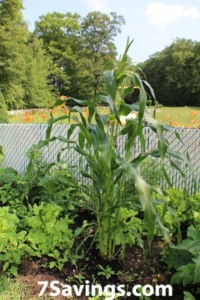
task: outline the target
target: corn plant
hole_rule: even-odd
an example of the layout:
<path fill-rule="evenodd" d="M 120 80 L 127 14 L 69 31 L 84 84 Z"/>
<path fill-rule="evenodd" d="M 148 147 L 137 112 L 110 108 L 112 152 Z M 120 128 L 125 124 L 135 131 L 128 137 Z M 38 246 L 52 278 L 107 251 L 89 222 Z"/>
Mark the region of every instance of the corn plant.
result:
<path fill-rule="evenodd" d="M 73 123 L 68 132 L 68 137 L 65 141 L 70 142 L 75 151 L 79 153 L 80 157 L 80 163 L 77 167 L 80 171 L 83 177 L 88 178 L 90 184 L 82 184 L 82 188 L 89 196 L 90 200 L 87 204 L 89 209 L 93 212 L 96 222 L 94 237 L 103 258 L 112 259 L 120 245 L 124 251 L 126 244 L 131 244 L 137 235 L 139 240 L 140 232 L 138 218 L 131 215 L 133 211 L 136 195 L 139 198 L 144 217 L 144 224 L 146 224 L 148 240 L 151 245 L 154 234 L 156 224 L 158 224 L 167 239 L 169 237 L 167 229 L 163 226 L 156 211 L 156 206 L 153 201 L 152 196 L 152 191 L 162 194 L 160 189 L 149 184 L 145 181 L 140 172 L 140 165 L 146 158 L 151 157 L 159 159 L 159 164 L 161 164 L 163 173 L 169 183 L 171 183 L 166 171 L 164 159 L 168 158 L 173 166 L 180 170 L 178 161 L 182 158 L 180 154 L 169 150 L 169 144 L 167 140 L 164 136 L 164 132 L 171 128 L 160 124 L 152 118 L 147 108 L 147 94 L 145 88 L 147 88 L 154 97 L 153 91 L 149 84 L 141 79 L 137 73 L 129 70 L 127 52 L 132 42 L 127 44 L 125 52 L 119 61 L 114 70 L 104 72 L 103 76 L 106 88 L 106 94 L 101 96 L 97 102 L 73 99 L 77 106 L 72 107 L 71 112 L 75 112 L 79 114 L 80 118 L 74 115 L 68 117 L 73 119 Z M 144 132 L 143 132 L 146 121 L 150 127 L 156 133 L 158 140 L 157 148 L 146 152 Z M 133 184 L 133 193 L 132 197 L 124 198 L 127 179 L 131 177 Z M 120 116 L 127 116 L 131 111 L 135 111 L 137 116 L 135 119 L 130 119 L 122 126 Z M 59 119 L 54 119 L 52 116 L 47 129 L 46 141 L 51 141 L 55 139 L 50 137 L 52 125 Z M 139 91 L 138 96 L 138 101 L 131 104 L 129 96 L 129 104 L 124 100 L 131 94 L 133 94 L 135 90 Z M 120 152 L 117 146 L 117 142 L 119 138 L 125 138 L 124 155 Z M 102 114 L 98 112 L 98 106 L 99 104 L 108 106 L 109 110 L 108 114 Z M 73 132 L 78 126 L 79 131 L 78 140 L 72 142 L 71 137 Z M 133 150 L 136 143 L 140 143 L 142 149 L 140 154 L 136 155 Z M 82 106 L 87 106 L 89 112 L 87 117 L 83 114 Z M 130 226 L 130 219 L 134 220 Z M 127 239 L 127 231 L 130 233 Z M 61 103 L 58 101 L 57 106 Z M 127 211 L 123 215 L 122 212 Z"/>

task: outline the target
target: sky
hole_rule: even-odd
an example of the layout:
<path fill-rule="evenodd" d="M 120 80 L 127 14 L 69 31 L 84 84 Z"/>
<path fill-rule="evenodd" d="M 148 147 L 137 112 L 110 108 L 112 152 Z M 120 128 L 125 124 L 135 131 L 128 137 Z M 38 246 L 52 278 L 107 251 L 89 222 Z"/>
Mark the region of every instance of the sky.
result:
<path fill-rule="evenodd" d="M 71 12 L 72 13 L 78 13 L 81 17 L 85 17 L 89 12 L 98 11 L 105 13 L 115 12 L 124 17 L 126 24 L 121 27 L 121 32 L 114 40 L 119 55 L 124 53 L 126 43 L 128 38 L 134 41 L 128 53 L 134 63 L 145 61 L 156 52 L 162 50 L 178 38 L 182 38 L 191 39 L 196 41 L 200 41 L 200 0 L 159 0 L 155 1 L 147 0 L 23 0 L 24 8 L 23 13 L 24 19 L 29 23 L 29 29 L 33 31 L 35 21 L 39 20 L 39 16 L 56 11 L 63 13 Z"/>

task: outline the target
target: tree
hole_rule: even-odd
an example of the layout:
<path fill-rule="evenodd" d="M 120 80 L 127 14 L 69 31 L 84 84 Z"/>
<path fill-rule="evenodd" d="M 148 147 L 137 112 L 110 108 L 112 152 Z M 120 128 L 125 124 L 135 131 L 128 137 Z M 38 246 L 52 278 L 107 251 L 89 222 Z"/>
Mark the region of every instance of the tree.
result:
<path fill-rule="evenodd" d="M 81 88 L 78 97 L 85 97 L 91 99 L 96 99 L 97 95 L 102 92 L 104 88 L 102 76 L 102 72 L 107 68 L 113 67 L 113 62 L 115 62 L 117 53 L 115 45 L 113 40 L 116 35 L 121 32 L 121 27 L 125 22 L 123 16 L 117 16 L 116 13 L 110 13 L 109 15 L 98 12 L 91 12 L 82 20 L 81 27 L 82 43 L 79 54 L 80 58 L 78 62 L 78 82 L 81 82 Z"/>
<path fill-rule="evenodd" d="M 28 32 L 27 25 L 23 21 L 21 13 L 22 6 L 22 2 L 19 0 L 0 0 L 0 38 L 1 42 L 0 53 L 0 86 L 6 102 L 9 108 L 18 108 L 23 105 L 24 89 L 22 83 L 25 79 L 26 76 L 25 73 L 26 62 L 24 57 L 26 56 L 26 45 L 29 34 Z"/>
<path fill-rule="evenodd" d="M 145 62 L 140 65 L 148 80 L 154 89 L 159 102 L 165 105 L 174 106 L 196 105 L 196 106 L 200 105 L 200 89 L 199 85 L 200 77 L 199 71 L 200 63 L 200 42 L 195 42 L 191 40 L 181 39 L 177 39 L 177 40 L 160 52 L 156 53 Z"/>
<path fill-rule="evenodd" d="M 48 72 L 50 63 L 43 49 L 43 45 L 38 41 L 30 36 L 27 25 L 23 20 L 21 9 L 23 8 L 22 1 L 18 0 L 0 0 L 0 38 L 1 42 L 0 53 L 0 87 L 4 96 L 7 106 L 12 109 L 27 107 L 33 107 L 46 106 L 46 105 L 50 98 L 50 89 L 47 83 Z"/>
<path fill-rule="evenodd" d="M 24 84 L 25 92 L 25 105 L 27 108 L 40 107 L 38 108 L 44 107 L 48 107 L 52 106 L 53 102 L 53 96 L 51 92 L 50 87 L 48 80 L 49 70 L 51 63 L 50 59 L 47 57 L 41 40 L 39 40 L 34 34 L 28 45 L 29 49 L 26 60 L 27 60 L 26 70 L 27 74 L 26 80 Z"/>
<path fill-rule="evenodd" d="M 40 17 L 40 21 L 36 22 L 36 27 L 35 32 L 39 38 L 43 39 L 44 45 L 53 62 L 53 67 L 51 71 L 51 76 L 54 86 L 58 88 L 60 94 L 64 94 L 70 96 L 89 99 L 96 98 L 97 94 L 103 89 L 102 72 L 107 65 L 116 58 L 116 48 L 113 42 L 114 37 L 120 32 L 121 25 L 124 24 L 124 19 L 120 15 L 119 17 L 114 13 L 108 15 L 97 12 L 90 13 L 83 19 L 77 14 L 68 13 L 64 14 L 54 12 L 54 13 Z"/>
<path fill-rule="evenodd" d="M 0 123 L 8 123 L 8 118 L 6 106 L 4 98 L 0 90 Z"/>
<path fill-rule="evenodd" d="M 5 26 L 5 28 L 9 25 L 7 24 L 12 24 L 14 21 L 15 25 L 17 23 L 21 24 L 22 19 L 21 10 L 23 9 L 23 5 L 21 0 L 0 0 L 0 26 Z"/>
<path fill-rule="evenodd" d="M 77 51 L 80 46 L 79 36 L 80 34 L 80 16 L 77 14 L 66 13 L 66 14 L 55 12 L 51 14 L 49 13 L 45 15 L 40 17 L 40 20 L 35 23 L 35 33 L 39 38 L 43 40 L 44 46 L 51 59 L 53 63 L 50 72 L 50 77 L 55 90 L 58 90 L 60 94 L 67 94 L 71 87 L 71 76 L 76 72 L 77 54 L 76 56 Z"/>

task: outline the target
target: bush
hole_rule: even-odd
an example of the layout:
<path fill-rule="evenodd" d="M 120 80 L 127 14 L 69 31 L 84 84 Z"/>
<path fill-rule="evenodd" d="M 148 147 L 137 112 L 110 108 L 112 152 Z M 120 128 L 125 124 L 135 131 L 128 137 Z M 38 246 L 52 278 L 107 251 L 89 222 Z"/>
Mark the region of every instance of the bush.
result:
<path fill-rule="evenodd" d="M 4 98 L 1 92 L 0 93 L 0 123 L 8 123 L 8 118 L 6 106 Z"/>

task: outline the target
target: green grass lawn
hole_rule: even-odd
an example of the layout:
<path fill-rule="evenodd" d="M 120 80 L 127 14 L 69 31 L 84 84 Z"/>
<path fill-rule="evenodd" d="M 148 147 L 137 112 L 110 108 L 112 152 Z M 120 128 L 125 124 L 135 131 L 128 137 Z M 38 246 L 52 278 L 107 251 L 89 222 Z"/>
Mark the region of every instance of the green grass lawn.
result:
<path fill-rule="evenodd" d="M 200 107 L 162 107 L 156 109 L 156 118 L 159 122 L 171 125 L 175 127 L 179 127 L 198 128 L 200 127 Z M 19 115 L 15 115 L 9 116 L 9 120 L 11 124 L 22 123 L 47 123 L 50 116 L 50 110 L 38 111 L 31 113 L 24 112 L 26 113 Z M 64 114 L 69 115 L 69 109 L 57 109 L 54 113 L 54 117 L 58 117 Z M 99 107 L 99 111 L 102 113 L 107 113 L 108 109 L 107 108 Z M 83 108 L 84 114 L 87 114 L 87 108 Z M 68 123 L 68 119 L 60 122 L 61 123 Z M 150 110 L 153 111 L 153 107 L 151 107 Z"/>
<path fill-rule="evenodd" d="M 200 126 L 200 107 L 163 107 L 161 108 L 157 108 L 156 113 L 156 118 L 159 122 L 173 125 L 173 126 L 177 127 L 181 126 L 186 127 L 196 127 Z"/>

